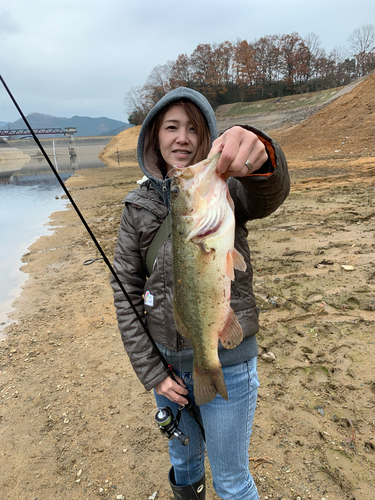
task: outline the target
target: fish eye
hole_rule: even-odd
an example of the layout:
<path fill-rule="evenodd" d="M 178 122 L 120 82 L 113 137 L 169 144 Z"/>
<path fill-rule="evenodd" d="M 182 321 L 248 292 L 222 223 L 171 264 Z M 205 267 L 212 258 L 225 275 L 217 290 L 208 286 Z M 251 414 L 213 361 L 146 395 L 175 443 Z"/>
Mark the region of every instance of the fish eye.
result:
<path fill-rule="evenodd" d="M 176 196 L 179 194 L 179 188 L 176 186 L 174 186 L 171 190 L 172 194 Z"/>

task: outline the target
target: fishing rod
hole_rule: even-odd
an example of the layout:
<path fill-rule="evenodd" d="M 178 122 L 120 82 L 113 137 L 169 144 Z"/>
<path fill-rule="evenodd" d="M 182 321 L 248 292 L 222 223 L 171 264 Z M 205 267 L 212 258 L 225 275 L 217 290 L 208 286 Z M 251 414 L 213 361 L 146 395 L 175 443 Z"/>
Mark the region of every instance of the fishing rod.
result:
<path fill-rule="evenodd" d="M 127 300 L 137 319 L 148 337 L 171 379 L 178 383 L 173 373 L 172 368 L 165 359 L 151 335 L 150 331 L 140 315 L 114 269 L 92 231 L 72 197 L 46 152 L 6 83 L 0 73 L 0 80 L 13 103 L 30 132 L 32 136 L 54 174 L 69 200 L 84 226 L 110 271 Z M 178 426 L 181 412 L 184 407 L 188 410 L 189 414 L 196 420 L 201 429 L 204 438 L 204 429 L 202 424 L 199 419 L 197 411 L 187 396 L 183 396 L 189 401 L 188 405 L 180 406 L 178 412 L 177 417 L 173 419 L 173 415 L 169 407 L 164 408 L 158 411 L 155 418 L 161 431 L 166 434 L 169 439 L 177 437 L 184 446 L 188 443 L 188 438 L 179 431 Z M 170 411 L 171 415 L 166 416 L 162 410 Z M 84 261 L 86 266 L 88 261 Z"/>

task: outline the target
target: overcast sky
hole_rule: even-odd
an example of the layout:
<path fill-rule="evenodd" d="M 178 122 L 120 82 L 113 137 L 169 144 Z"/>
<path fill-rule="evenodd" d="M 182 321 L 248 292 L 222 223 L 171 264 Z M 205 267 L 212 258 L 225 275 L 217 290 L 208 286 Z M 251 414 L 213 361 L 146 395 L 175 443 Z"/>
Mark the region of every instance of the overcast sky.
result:
<path fill-rule="evenodd" d="M 375 24 L 375 0 L 316 0 L 309 2 L 301 0 L 268 0 L 264 2 L 251 0 L 174 0 L 9 0 L 0 0 L 0 73 L 18 101 L 24 113 L 38 112 L 63 117 L 80 116 L 105 117 L 127 121 L 127 115 L 124 110 L 124 96 L 132 87 L 143 85 L 150 72 L 155 66 L 177 58 L 179 54 L 186 53 L 189 57 L 198 44 L 228 41 L 236 42 L 237 38 L 253 41 L 263 36 L 297 32 L 303 37 L 312 32 L 318 35 L 326 51 L 341 47 L 349 50 L 348 36 L 357 28 L 366 24 Z M 18 115 L 0 83 L 0 121 L 15 121 Z"/>

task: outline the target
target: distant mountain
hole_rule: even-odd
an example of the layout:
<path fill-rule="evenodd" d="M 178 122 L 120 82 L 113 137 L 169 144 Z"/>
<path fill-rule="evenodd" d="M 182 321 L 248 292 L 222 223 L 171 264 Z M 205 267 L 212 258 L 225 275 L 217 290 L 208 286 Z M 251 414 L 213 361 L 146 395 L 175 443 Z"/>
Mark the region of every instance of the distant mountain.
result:
<path fill-rule="evenodd" d="M 57 128 L 76 127 L 77 131 L 76 137 L 80 137 L 108 135 L 116 135 L 120 132 L 133 126 L 124 122 L 103 117 L 97 118 L 74 116 L 72 118 L 58 117 L 37 113 L 32 113 L 26 116 L 32 128 Z M 17 121 L 9 123 L 0 122 L 0 129 L 16 129 L 27 128 L 22 119 L 17 120 Z"/>

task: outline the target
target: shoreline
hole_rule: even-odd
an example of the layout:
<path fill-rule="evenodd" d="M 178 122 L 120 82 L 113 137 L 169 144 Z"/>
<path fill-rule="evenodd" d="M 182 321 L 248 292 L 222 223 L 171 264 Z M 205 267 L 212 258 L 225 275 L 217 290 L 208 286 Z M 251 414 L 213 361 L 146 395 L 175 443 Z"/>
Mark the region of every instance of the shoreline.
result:
<path fill-rule="evenodd" d="M 324 162 L 291 163 L 292 192 L 284 205 L 271 217 L 251 223 L 249 237 L 255 273 L 254 287 L 261 314 L 258 367 L 261 383 L 250 449 L 250 469 L 262 497 L 291 499 L 336 500 L 350 499 L 368 500 L 373 493 L 375 456 L 374 430 L 375 382 L 374 368 L 375 278 L 370 276 L 375 250 L 374 240 L 375 218 L 368 193 L 375 187 L 370 158 L 343 171 L 340 164 Z M 155 405 L 152 393 L 146 392 L 134 374 L 123 348 L 118 330 L 107 268 L 102 260 L 83 267 L 83 261 L 100 256 L 77 216 L 69 205 L 67 210 L 53 213 L 48 226 L 54 229 L 52 234 L 38 239 L 23 257 L 30 277 L 20 296 L 14 303 L 19 324 L 6 328 L 8 338 L 0 343 L 0 439 L 2 443 L 0 489 L 5 498 L 35 498 L 39 500 L 116 498 L 121 495 L 132 500 L 148 498 L 157 490 L 157 498 L 171 499 L 167 476 L 169 467 L 168 442 L 153 425 Z M 138 167 L 104 168 L 77 171 L 67 182 L 70 192 L 111 261 L 113 257 L 122 209 L 121 200 L 143 175 Z M 207 473 L 207 496 L 213 500 L 219 499 L 213 491 L 209 467 Z M 351 187 L 354 170 L 363 174 L 354 191 Z M 263 355 L 271 350 L 277 359 L 271 363 Z M 260 457 L 273 458 L 257 467 Z M 354 271 L 344 271 L 343 264 L 353 265 Z"/>
<path fill-rule="evenodd" d="M 2 239 L 8 243 L 0 248 L 0 269 L 2 280 L 0 287 L 0 338 L 3 337 L 2 332 L 11 322 L 9 315 L 14 309 L 11 304 L 19 297 L 28 278 L 27 270 L 21 271 L 23 257 L 27 254 L 29 249 L 40 237 L 50 235 L 50 222 L 52 213 L 64 209 L 65 201 L 61 199 L 62 190 L 56 182 L 56 186 L 43 184 L 34 186 L 12 184 L 0 185 L 1 197 L 1 205 L 4 217 L 1 225 L 2 229 Z"/>

